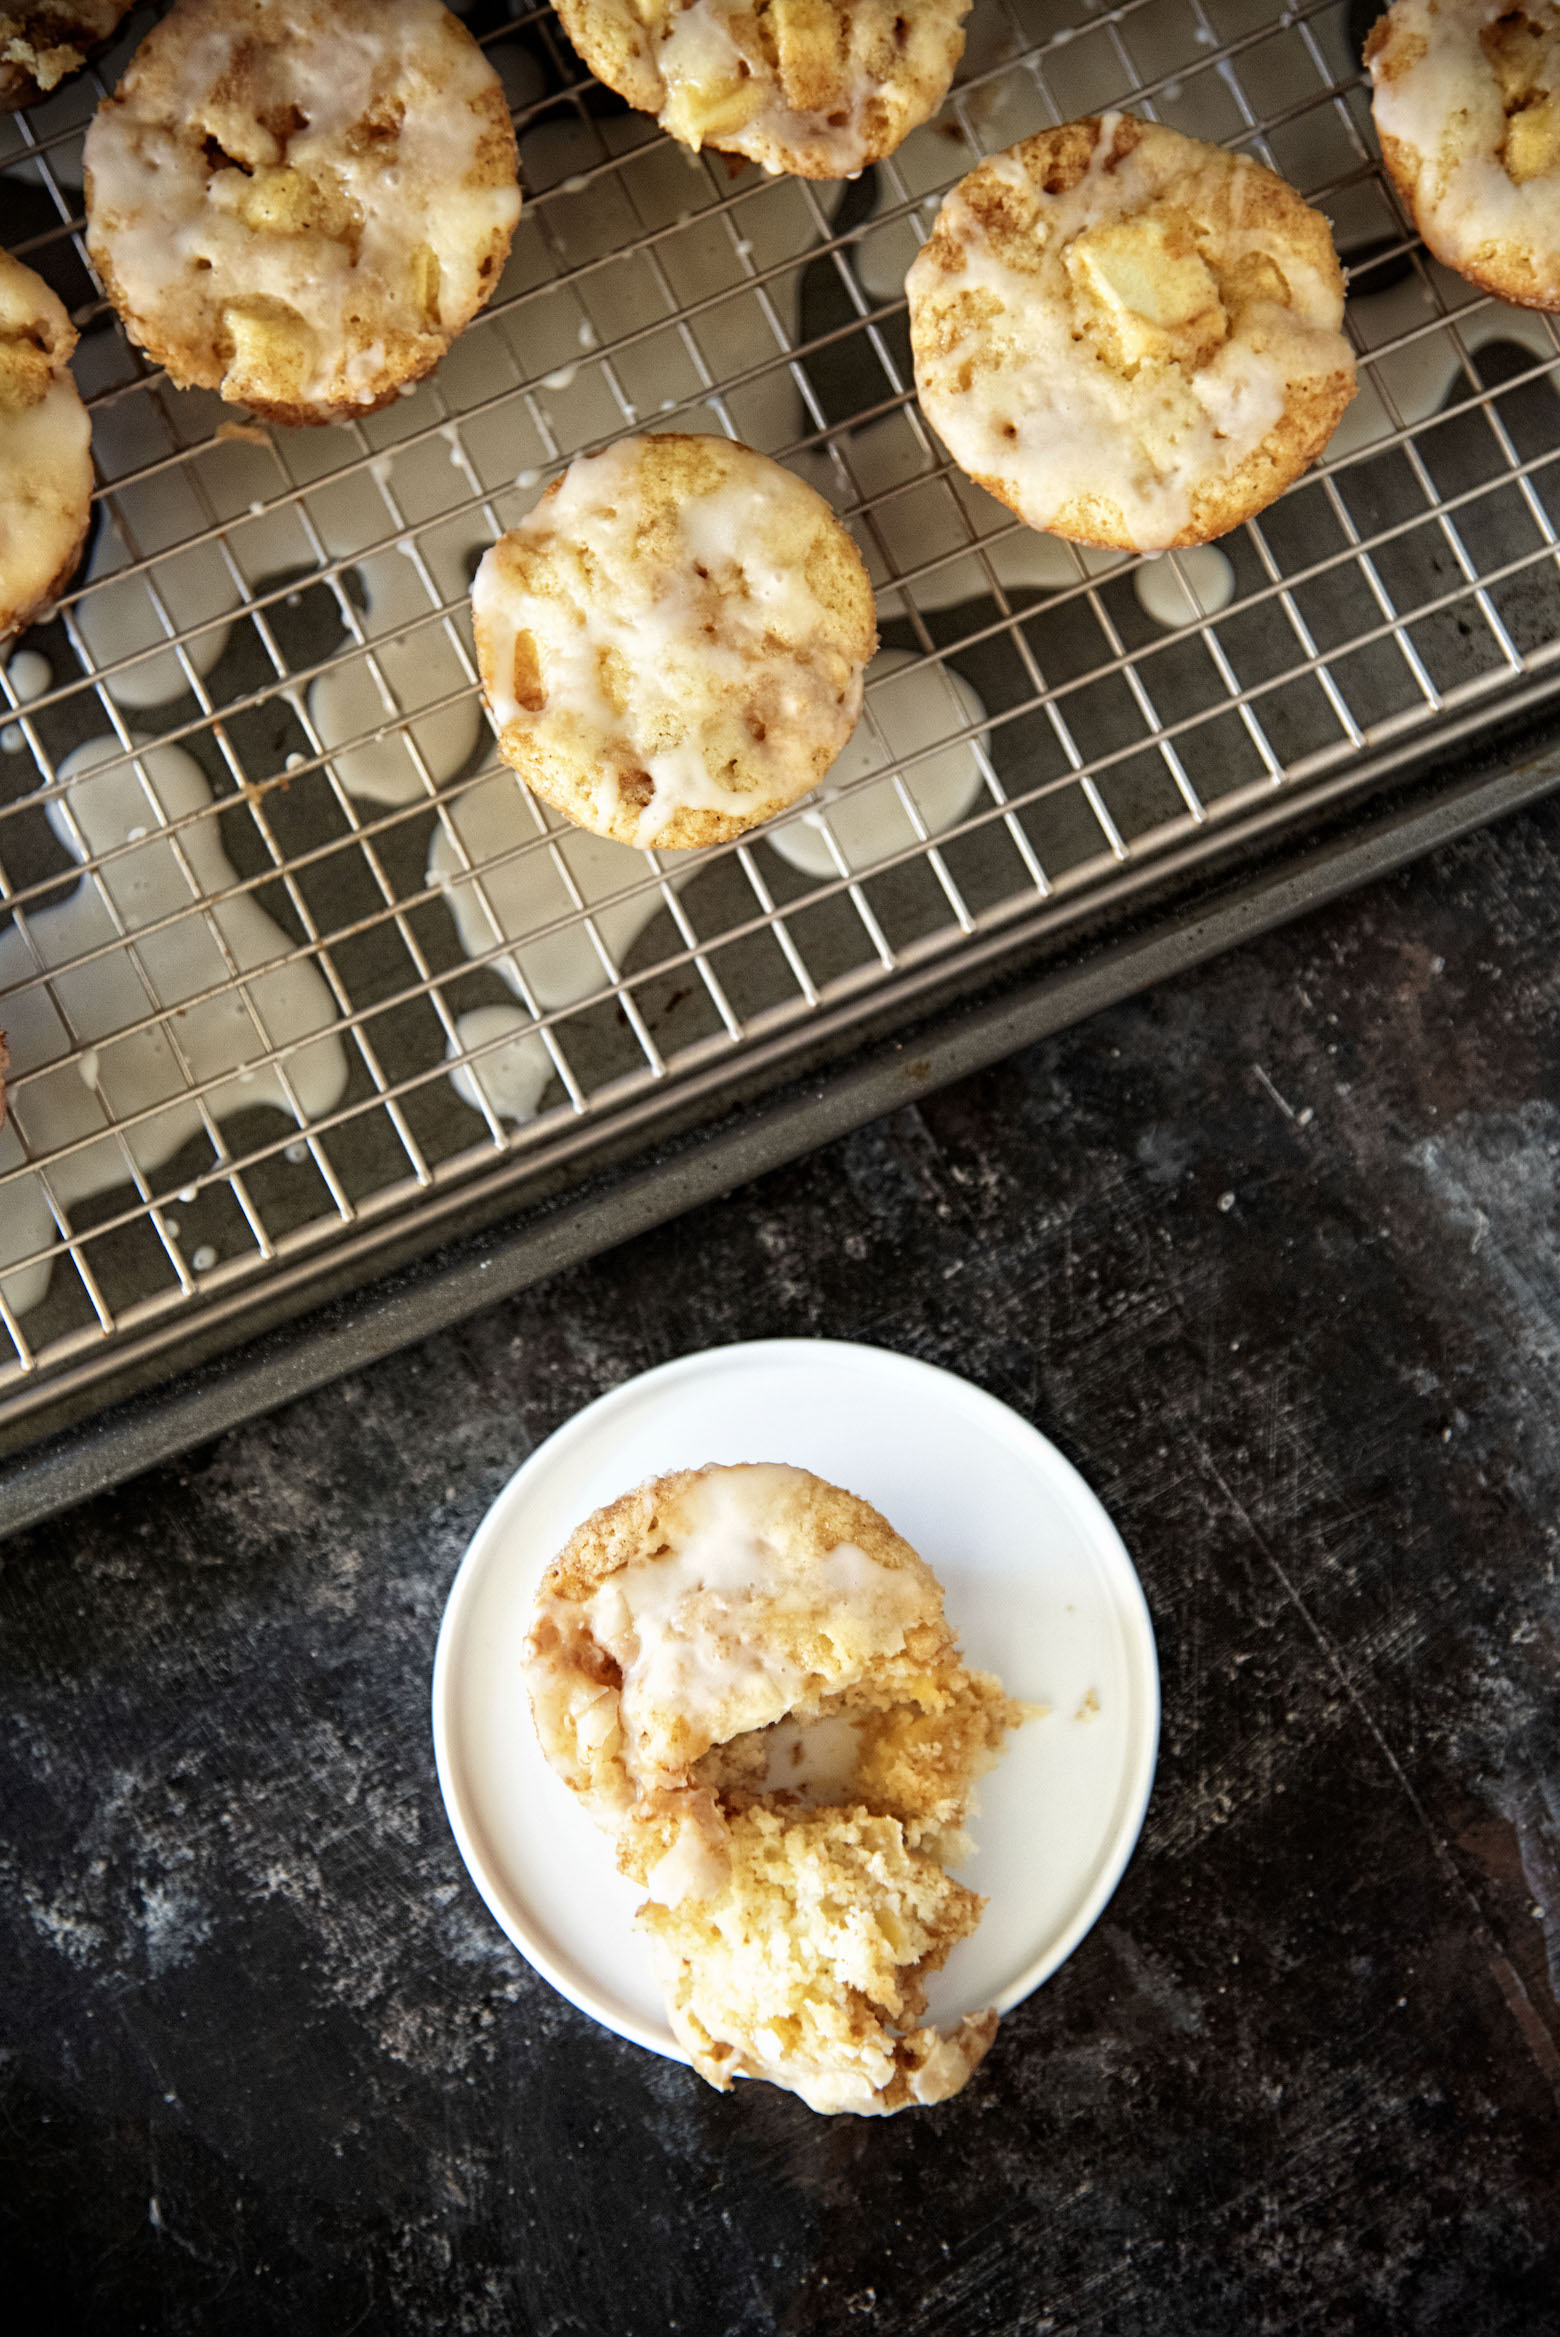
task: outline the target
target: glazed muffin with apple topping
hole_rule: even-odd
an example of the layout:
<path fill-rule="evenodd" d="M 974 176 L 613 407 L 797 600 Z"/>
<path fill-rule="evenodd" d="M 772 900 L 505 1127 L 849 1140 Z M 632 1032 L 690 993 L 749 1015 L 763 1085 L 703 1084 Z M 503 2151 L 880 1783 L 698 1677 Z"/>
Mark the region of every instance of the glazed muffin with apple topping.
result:
<path fill-rule="evenodd" d="M 84 145 L 88 252 L 130 334 L 180 387 L 205 387 L 282 424 L 328 423 L 368 414 L 429 372 L 495 289 L 520 210 L 515 139 L 499 79 L 466 28 L 436 0 L 178 0 L 138 49 L 117 91 L 100 106 Z"/>
<path fill-rule="evenodd" d="M 26 624 L 65 587 L 81 555 L 88 527 L 93 483 L 89 419 L 68 364 L 78 336 L 61 301 L 36 273 L 9 255 L 0 252 L 0 643 Z"/>
<path fill-rule="evenodd" d="M 705 145 L 755 161 L 771 172 L 826 179 L 855 176 L 869 163 L 890 153 L 943 102 L 964 47 L 963 24 L 972 0 L 805 0 L 557 0 L 558 14 L 575 47 L 597 77 L 694 151 Z"/>
<path fill-rule="evenodd" d="M 639 848 L 699 848 L 729 840 L 809 793 L 837 758 L 861 715 L 864 669 L 876 646 L 874 598 L 865 565 L 851 536 L 815 489 L 760 452 L 715 435 L 661 433 L 631 436 L 575 460 L 524 519 L 488 550 L 473 581 L 473 624 L 483 689 L 503 755 L 529 787 L 584 829 Z"/>
<path fill-rule="evenodd" d="M 1327 221 L 1277 176 L 1247 159 L 1124 114 L 1105 114 L 1046 131 L 984 162 L 950 193 L 907 279 L 917 391 L 926 414 L 961 467 L 1032 526 L 1093 546 L 1148 551 L 1202 543 L 1263 509 L 1321 453 L 1355 390 L 1354 355 L 1341 330 L 1345 289 Z"/>
<path fill-rule="evenodd" d="M 1545 0 L 1512 7 L 1499 0 L 1397 0 L 1371 31 L 1365 52 L 1373 83 L 1372 108 L 1385 163 L 1433 256 L 1502 300 L 1543 309 L 1560 309 L 1560 8 Z"/>

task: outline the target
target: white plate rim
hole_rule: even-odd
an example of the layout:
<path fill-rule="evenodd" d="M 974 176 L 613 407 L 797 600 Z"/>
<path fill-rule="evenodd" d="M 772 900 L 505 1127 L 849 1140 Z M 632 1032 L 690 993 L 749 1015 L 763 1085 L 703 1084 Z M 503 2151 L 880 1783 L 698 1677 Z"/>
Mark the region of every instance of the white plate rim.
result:
<path fill-rule="evenodd" d="M 1114 1836 L 1073 1916 L 992 2001 L 1003 2016 L 1042 1985 L 1079 1946 L 1114 1893 L 1141 1835 L 1156 1773 L 1162 1706 L 1156 1639 L 1143 1585 L 1114 1521 L 1082 1474 L 1041 1430 L 993 1394 L 948 1368 L 869 1342 L 789 1337 L 719 1343 L 657 1364 L 604 1392 L 549 1432 L 496 1494 L 463 1555 L 448 1594 L 437 1638 L 431 1688 L 431 1716 L 437 1774 L 446 1815 L 468 1874 L 501 1930 L 536 1972 L 587 2018 L 662 2057 L 685 2064 L 688 2058 L 668 2028 L 655 2028 L 585 1987 L 574 1970 L 559 1963 L 527 1924 L 502 1876 L 491 1870 L 467 1811 L 454 1749 L 453 1676 L 465 1612 L 476 1596 L 491 1555 L 533 1479 L 567 1459 L 571 1447 L 592 1437 L 617 1408 L 662 1392 L 708 1368 L 715 1357 L 732 1364 L 827 1354 L 849 1365 L 937 1381 L 948 1399 L 975 1408 L 1017 1443 L 1041 1447 L 1048 1465 L 1064 1472 L 1098 1536 L 1098 1553 L 1112 1568 L 1111 1590 L 1119 1602 L 1140 1706 L 1132 1759 L 1120 1795 Z"/>

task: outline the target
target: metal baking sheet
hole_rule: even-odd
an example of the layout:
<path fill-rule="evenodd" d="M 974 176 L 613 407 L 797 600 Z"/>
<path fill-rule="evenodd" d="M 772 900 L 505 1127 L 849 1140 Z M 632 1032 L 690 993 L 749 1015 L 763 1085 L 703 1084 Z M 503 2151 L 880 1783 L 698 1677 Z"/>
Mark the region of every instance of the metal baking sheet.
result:
<path fill-rule="evenodd" d="M 0 219 L 6 243 L 56 284 L 76 315 L 100 484 L 84 571 L 0 670 L 0 1010 L 12 1052 L 11 1119 L 0 1137 L 0 1449 L 15 1451 L 204 1348 L 226 1348 L 476 1216 L 589 1194 L 576 1239 L 614 1238 L 608 1187 L 679 1128 L 765 1092 L 1042 951 L 1063 967 L 1081 930 L 1107 958 L 1146 899 L 1279 848 L 1300 856 L 1331 817 L 1409 762 L 1441 761 L 1450 821 L 1469 797 L 1469 742 L 1560 691 L 1560 345 L 1550 318 L 1496 304 L 1425 258 L 1379 171 L 1349 8 L 1252 0 L 976 0 L 965 63 L 944 113 L 855 183 L 812 185 L 686 153 L 586 77 L 548 10 L 498 1 L 461 9 L 504 79 L 518 130 L 527 205 L 498 295 L 427 385 L 356 427 L 285 433 L 170 385 L 128 344 L 90 277 L 81 241 L 80 141 L 92 108 L 157 10 L 136 10 L 109 59 L 0 131 Z M 1151 561 L 1087 553 L 1027 530 L 953 471 L 913 400 L 902 278 L 942 194 L 975 160 L 1052 121 L 1118 103 L 1267 161 L 1330 215 L 1346 260 L 1362 390 L 1318 471 L 1218 548 Z M 770 452 L 816 483 L 856 533 L 877 585 L 882 642 L 861 731 L 818 798 L 733 847 L 643 855 L 567 830 L 499 765 L 476 692 L 466 594 L 475 560 L 573 454 L 638 426 L 721 431 Z"/>

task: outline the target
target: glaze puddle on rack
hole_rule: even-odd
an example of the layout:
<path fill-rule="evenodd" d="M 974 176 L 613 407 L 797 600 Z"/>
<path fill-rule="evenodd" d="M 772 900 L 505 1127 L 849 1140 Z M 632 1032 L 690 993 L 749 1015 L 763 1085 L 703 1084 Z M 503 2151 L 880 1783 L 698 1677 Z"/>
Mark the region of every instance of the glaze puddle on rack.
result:
<path fill-rule="evenodd" d="M 208 806 L 212 793 L 198 764 L 177 747 L 150 748 L 140 763 L 97 771 L 121 750 L 111 737 L 77 748 L 60 767 L 63 791 L 47 808 L 59 840 L 78 858 L 118 851 L 97 886 L 82 884 L 28 921 L 29 949 L 15 926 L 0 932 L 0 996 L 5 994 L 9 1045 L 17 1067 L 40 1068 L 72 1053 L 71 1034 L 87 1049 L 28 1083 L 18 1125 L 31 1150 L 57 1156 L 48 1182 L 63 1209 L 124 1182 L 128 1165 L 149 1176 L 205 1128 L 201 1109 L 188 1092 L 198 1082 L 204 1107 L 216 1121 L 238 1105 L 270 1104 L 303 1122 L 335 1105 L 345 1084 L 345 1059 L 327 984 L 309 961 L 284 964 L 290 940 L 252 897 L 221 898 L 201 917 L 186 914 L 191 902 L 229 894 L 237 879 L 213 825 L 197 821 L 168 841 L 155 832 Z M 0 1230 L 0 1263 L 46 1248 L 54 1228 L 47 1200 L 39 1182 L 22 1178 L 9 1189 Z M 18 1315 L 40 1303 L 51 1265 L 45 1258 L 0 1283 Z M 17 1129 L 0 1129 L 0 1167 L 22 1158 Z M 38 960 L 52 972 L 49 987 L 26 980 Z M 249 1067 L 273 1049 L 292 1049 L 281 1062 Z"/>

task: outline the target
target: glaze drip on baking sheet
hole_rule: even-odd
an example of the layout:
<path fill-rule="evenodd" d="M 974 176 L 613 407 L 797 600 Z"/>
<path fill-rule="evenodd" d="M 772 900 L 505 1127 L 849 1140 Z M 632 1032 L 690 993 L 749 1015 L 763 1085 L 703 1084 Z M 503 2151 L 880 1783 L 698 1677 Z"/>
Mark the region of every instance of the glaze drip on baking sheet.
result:
<path fill-rule="evenodd" d="M 241 892 L 214 818 L 183 827 L 177 842 L 163 831 L 213 805 L 210 784 L 195 759 L 179 746 L 150 746 L 137 765 L 121 761 L 116 739 L 89 740 L 61 765 L 63 792 L 49 808 L 55 832 L 72 857 L 118 851 L 100 885 L 82 882 L 63 899 L 0 931 L 0 1026 L 7 1027 L 15 1065 L 30 1072 L 13 1125 L 0 1129 L 0 1170 L 21 1162 L 23 1133 L 33 1153 L 53 1157 L 48 1190 L 33 1176 L 0 1188 L 0 1265 L 46 1247 L 54 1227 L 49 1200 L 69 1208 L 122 1181 L 128 1166 L 149 1175 L 204 1130 L 202 1108 L 190 1092 L 191 1077 L 206 1083 L 205 1106 L 215 1116 L 269 1104 L 295 1121 L 330 1111 L 347 1083 L 347 1060 L 329 987 L 316 964 L 293 955 L 288 934 L 255 898 Z M 14 1312 L 29 1312 L 46 1294 L 52 1263 L 46 1256 L 0 1281 Z M 223 895 L 204 915 L 189 914 L 197 899 Z M 273 1044 L 284 1050 L 281 1063 L 258 1062 Z M 248 979 L 227 987 L 230 962 Z M 90 1051 L 70 1061 L 72 1035 Z"/>

